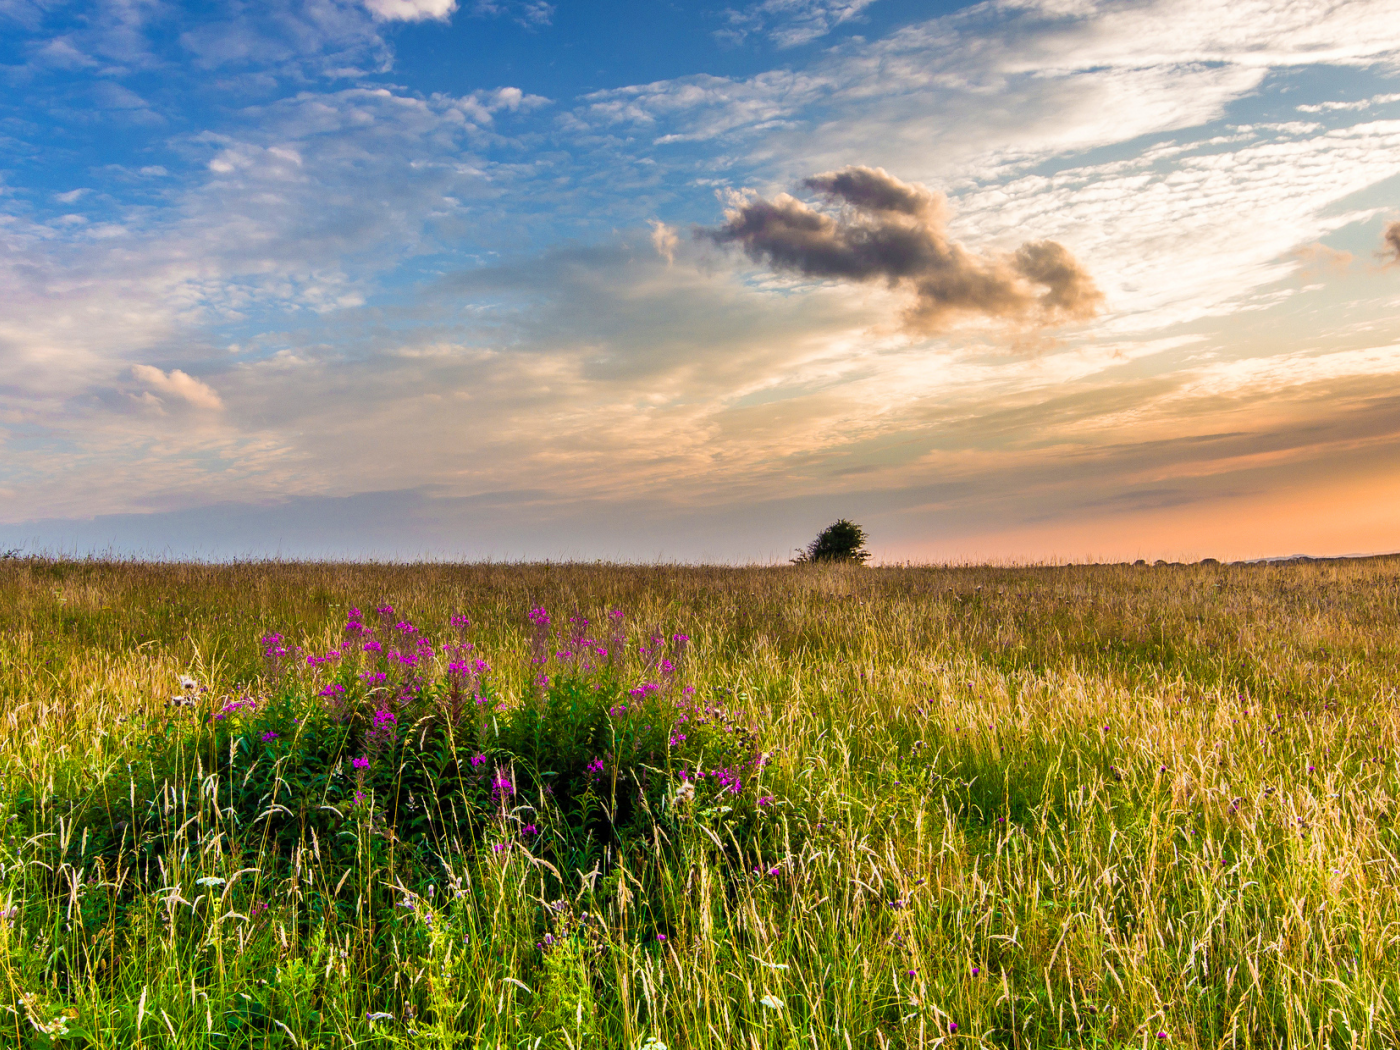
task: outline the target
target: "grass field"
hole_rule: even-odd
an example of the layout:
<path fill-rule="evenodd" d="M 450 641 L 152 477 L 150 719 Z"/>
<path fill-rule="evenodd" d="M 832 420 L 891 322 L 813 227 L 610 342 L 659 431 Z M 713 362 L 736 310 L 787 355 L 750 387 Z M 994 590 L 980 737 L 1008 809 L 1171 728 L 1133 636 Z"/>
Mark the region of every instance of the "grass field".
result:
<path fill-rule="evenodd" d="M 714 568 L 289 564 L 169 565 L 0 560 L 0 1044 L 24 1047 L 853 1047 L 1388 1047 L 1400 1044 L 1400 843 L 1396 699 L 1400 681 L 1400 559 L 1224 566 L 985 568 Z"/>

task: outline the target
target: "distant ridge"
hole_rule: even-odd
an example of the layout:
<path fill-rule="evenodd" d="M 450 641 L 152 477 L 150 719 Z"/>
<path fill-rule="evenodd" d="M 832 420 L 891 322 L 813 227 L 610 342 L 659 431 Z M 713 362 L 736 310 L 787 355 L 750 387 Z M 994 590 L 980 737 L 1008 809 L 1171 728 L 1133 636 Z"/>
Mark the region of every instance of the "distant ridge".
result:
<path fill-rule="evenodd" d="M 1353 553 L 1331 556 L 1314 556 L 1303 554 L 1298 554 L 1243 560 L 1235 564 L 1285 563 L 1290 562 L 1322 562 L 1366 559 L 1370 558 L 1391 557 L 1400 555 L 1400 551 L 1385 551 L 1387 552 Z"/>

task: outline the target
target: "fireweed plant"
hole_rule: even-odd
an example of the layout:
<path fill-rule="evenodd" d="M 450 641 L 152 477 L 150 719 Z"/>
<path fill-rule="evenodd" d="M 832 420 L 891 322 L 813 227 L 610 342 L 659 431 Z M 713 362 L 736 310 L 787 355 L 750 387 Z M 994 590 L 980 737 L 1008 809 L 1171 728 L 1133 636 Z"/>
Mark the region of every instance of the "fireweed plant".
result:
<path fill-rule="evenodd" d="M 115 768 L 84 797 L 65 802 L 64 834 L 30 851 L 42 871 L 119 873 L 85 924 L 131 942 L 157 922 L 167 936 L 188 935 L 212 915 L 233 921 L 238 947 L 281 914 L 268 899 L 270 885 L 301 882 L 308 863 L 340 874 L 335 887 L 299 888 L 295 925 L 298 938 L 326 937 L 327 924 L 364 922 L 365 895 L 353 903 L 338 892 L 352 873 L 394 872 L 391 886 L 367 884 L 368 897 L 393 895 L 390 922 L 368 920 L 372 934 L 357 965 L 398 987 L 403 950 L 465 965 L 493 920 L 485 914 L 459 915 L 482 901 L 460 874 L 484 858 L 491 878 L 528 873 L 528 890 L 547 904 L 534 918 L 512 917 L 536 928 L 532 951 L 543 970 L 576 991 L 591 984 L 580 952 L 602 949 L 597 916 L 575 909 L 570 896 L 615 880 L 617 893 L 635 887 L 639 924 L 622 939 L 653 950 L 665 941 L 665 866 L 685 859 L 673 842 L 682 825 L 703 826 L 734 849 L 726 878 L 779 873 L 774 858 L 786 846 L 761 783 L 767 762 L 756 731 L 722 702 L 682 683 L 688 635 L 650 631 L 630 641 L 622 610 L 608 609 L 603 638 L 581 614 L 570 615 L 560 630 L 542 606 L 530 609 L 531 647 L 526 680 L 504 683 L 472 639 L 470 619 L 455 614 L 435 639 L 385 603 L 368 616 L 352 607 L 335 647 L 310 651 L 279 631 L 261 635 L 262 688 L 219 701 L 133 742 L 133 760 Z M 277 1009 L 292 1010 L 303 1033 L 316 1030 L 323 1017 L 274 995 L 224 1011 L 219 1046 L 273 1039 L 268 1029 L 293 1034 Z M 394 1011 L 370 1011 L 350 1028 L 384 1038 L 458 1023 L 429 999 L 406 1007 L 418 1025 L 386 1027 Z M 16 1030 L 39 1044 L 80 1030 L 59 1017 L 60 1033 L 27 1007 Z M 66 956 L 49 968 L 66 986 L 94 976 L 92 956 L 80 962 Z M 213 962 L 238 949 L 213 927 L 195 952 Z M 191 825 L 198 831 L 200 869 L 220 873 L 170 883 L 193 859 Z M 42 800 L 21 795 L 11 817 L 32 825 Z M 595 1000 L 585 1027 L 579 1000 L 570 1004 L 579 1037 L 598 1029 Z M 62 878 L 37 875 L 35 884 L 59 894 Z M 159 920 L 152 918 L 153 892 L 167 904 Z"/>
<path fill-rule="evenodd" d="M 987 1047 L 1394 1047 L 1400 1040 L 1400 558 L 1264 565 L 865 568 L 823 564 L 766 568 L 517 565 L 153 564 L 0 559 L 0 1046 L 121 1048 L 421 1047 L 668 1050 Z"/>
<path fill-rule="evenodd" d="M 420 849 L 426 865 L 445 841 L 497 852 L 525 848 L 548 875 L 549 892 L 561 891 L 570 872 L 610 870 L 615 852 L 660 839 L 676 818 L 678 801 L 706 812 L 720 807 L 747 847 L 761 853 L 760 775 L 767 762 L 755 731 L 714 698 L 706 700 L 680 680 L 688 636 L 653 631 L 629 643 L 621 609 L 607 612 L 607 636 L 597 639 L 588 618 L 575 614 L 557 631 L 545 608 L 530 609 L 531 651 L 528 681 L 505 687 L 472 640 L 466 616 L 452 616 L 449 634 L 435 640 L 384 603 L 369 617 L 352 608 L 336 649 L 306 653 L 275 632 L 261 638 L 270 690 L 260 702 L 246 696 L 226 703 L 185 744 L 202 752 L 202 765 L 222 786 L 214 800 L 287 854 L 312 829 L 325 852 L 336 853 L 339 830 L 350 820 L 366 820 L 403 849 Z M 121 804 L 112 787 L 106 805 Z M 170 752 L 164 736 L 153 747 Z"/>

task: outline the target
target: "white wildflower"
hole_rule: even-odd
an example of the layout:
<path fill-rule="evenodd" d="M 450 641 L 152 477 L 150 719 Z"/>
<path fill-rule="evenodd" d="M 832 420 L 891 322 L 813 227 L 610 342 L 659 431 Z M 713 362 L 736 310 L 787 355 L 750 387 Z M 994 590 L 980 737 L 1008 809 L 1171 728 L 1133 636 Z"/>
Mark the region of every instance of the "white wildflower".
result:
<path fill-rule="evenodd" d="M 785 1004 L 782 999 L 769 993 L 764 995 L 759 1001 L 762 1005 L 775 1010 L 782 1010 Z"/>

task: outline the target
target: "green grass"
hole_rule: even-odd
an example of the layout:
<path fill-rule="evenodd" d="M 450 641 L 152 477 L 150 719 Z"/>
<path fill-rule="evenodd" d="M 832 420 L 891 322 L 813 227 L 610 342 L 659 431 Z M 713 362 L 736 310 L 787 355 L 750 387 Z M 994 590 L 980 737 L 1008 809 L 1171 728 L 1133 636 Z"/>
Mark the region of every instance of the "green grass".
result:
<path fill-rule="evenodd" d="M 1249 566 L 742 569 L 545 565 L 157 564 L 0 559 L 0 1044 L 24 1047 L 799 1047 L 1389 1047 L 1400 1043 L 1400 854 L 1396 700 L 1400 682 L 1400 558 Z M 449 617 L 470 616 L 470 640 L 492 671 L 452 693 L 443 657 L 426 666 L 413 693 L 395 704 L 358 677 L 383 665 L 372 653 L 309 669 L 299 656 L 275 671 L 258 639 L 273 631 L 312 655 L 341 645 L 348 610 L 388 603 L 440 645 L 459 640 Z M 574 614 L 612 654 L 585 673 L 556 658 L 536 665 L 532 607 L 552 613 L 551 655 Z M 637 645 L 681 632 L 691 641 L 670 675 Z M 742 777 L 737 792 L 706 775 L 687 799 L 683 776 L 719 767 Z M 626 654 L 608 638 L 610 609 L 625 612 Z M 200 685 L 193 704 L 170 705 L 184 674 Z M 333 681 L 347 686 L 343 701 L 318 695 Z M 376 709 L 398 719 L 376 737 Z"/>

